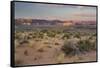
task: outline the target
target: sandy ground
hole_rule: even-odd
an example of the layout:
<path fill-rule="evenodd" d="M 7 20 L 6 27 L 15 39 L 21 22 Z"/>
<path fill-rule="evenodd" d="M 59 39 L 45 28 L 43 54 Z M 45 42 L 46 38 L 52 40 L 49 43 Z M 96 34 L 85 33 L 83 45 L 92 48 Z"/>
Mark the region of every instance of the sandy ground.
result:
<path fill-rule="evenodd" d="M 48 64 L 52 64 L 61 63 L 65 63 L 80 62 L 85 62 L 92 61 L 96 61 L 96 51 L 86 52 L 88 53 L 72 56 L 65 56 L 65 55 L 61 50 L 62 45 L 63 47 L 63 40 L 57 39 L 52 38 L 52 39 L 40 41 L 31 41 L 31 44 L 24 44 L 20 46 L 15 48 L 15 61 L 16 65 L 33 65 Z"/>

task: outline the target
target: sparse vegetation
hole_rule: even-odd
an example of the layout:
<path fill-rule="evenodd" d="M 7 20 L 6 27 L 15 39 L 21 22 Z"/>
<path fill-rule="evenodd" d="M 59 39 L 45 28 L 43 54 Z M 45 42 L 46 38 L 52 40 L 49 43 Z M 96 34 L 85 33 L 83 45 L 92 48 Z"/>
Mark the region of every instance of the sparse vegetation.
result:
<path fill-rule="evenodd" d="M 69 39 L 70 37 L 71 36 L 67 33 L 65 33 L 62 38 L 63 39 Z"/>
<path fill-rule="evenodd" d="M 79 51 L 75 43 L 71 42 L 65 42 L 61 49 L 66 55 L 75 55 L 76 53 L 75 52 Z"/>
<path fill-rule="evenodd" d="M 90 50 L 89 45 L 90 47 L 90 42 L 87 40 L 80 40 L 78 43 L 80 51 L 89 51 Z"/>
<path fill-rule="evenodd" d="M 85 39 L 87 40 L 81 40 L 78 42 L 78 46 L 81 52 L 93 50 L 95 50 L 96 47 L 94 46 L 96 46 L 95 43 L 91 43 L 89 39 Z"/>
<path fill-rule="evenodd" d="M 18 65 L 22 65 L 23 63 L 23 61 L 21 60 L 15 60 L 15 64 Z"/>
<path fill-rule="evenodd" d="M 45 49 L 41 48 L 37 51 L 40 52 L 44 52 L 44 50 Z"/>
<path fill-rule="evenodd" d="M 55 37 L 56 35 L 56 33 L 52 32 L 48 32 L 47 35 L 49 37 Z"/>
<path fill-rule="evenodd" d="M 96 51 L 96 35 L 95 33 L 91 33 L 90 31 L 90 33 L 84 32 L 83 33 L 79 32 L 68 32 L 64 31 L 64 33 L 62 29 L 61 31 L 59 30 L 42 29 L 44 30 L 40 29 L 42 30 L 37 29 L 39 30 L 23 31 L 19 31 L 15 32 L 15 41 L 16 39 L 15 43 L 16 47 L 15 48 L 17 52 L 14 52 L 18 55 L 21 56 L 25 56 L 29 57 L 29 60 L 25 61 L 26 62 L 30 60 L 31 61 L 32 59 L 35 60 L 31 62 L 37 61 L 36 62 L 38 61 L 39 63 L 41 58 L 41 60 L 45 58 L 42 57 L 46 57 L 45 59 L 49 58 L 50 59 L 55 59 L 54 61 L 57 63 L 63 63 L 65 61 L 66 57 L 70 57 L 68 58 L 74 57 L 74 56 L 83 54 L 84 56 L 84 53 L 88 53 L 92 51 Z M 58 52 L 63 52 L 55 57 L 57 58 L 52 57 L 54 58 L 49 57 L 51 56 L 54 56 L 57 52 L 54 50 L 56 49 L 61 50 Z M 17 65 L 23 64 L 23 61 L 22 60 L 18 60 L 17 61 L 18 57 L 15 62 L 16 66 Z M 76 60 L 72 60 L 76 62 L 77 62 L 77 60 L 81 61 L 85 59 L 82 56 L 82 59 L 80 55 L 79 58 Z M 35 56 L 36 53 L 37 55 L 42 54 L 39 56 Z M 20 52 L 23 50 L 23 51 L 21 54 Z M 32 54 L 29 53 L 31 52 Z M 54 53 L 53 55 L 51 54 Z M 31 59 L 30 57 L 31 55 Z M 24 59 L 26 59 L 25 57 Z"/>
<path fill-rule="evenodd" d="M 73 36 L 76 38 L 81 38 L 80 34 L 78 33 Z"/>
<path fill-rule="evenodd" d="M 24 52 L 25 57 L 26 56 L 28 56 L 28 51 L 26 49 Z"/>
<path fill-rule="evenodd" d="M 59 45 L 60 44 L 56 42 L 55 45 Z"/>
<path fill-rule="evenodd" d="M 20 45 L 24 44 L 28 44 L 30 42 L 28 40 L 24 40 L 20 42 Z"/>

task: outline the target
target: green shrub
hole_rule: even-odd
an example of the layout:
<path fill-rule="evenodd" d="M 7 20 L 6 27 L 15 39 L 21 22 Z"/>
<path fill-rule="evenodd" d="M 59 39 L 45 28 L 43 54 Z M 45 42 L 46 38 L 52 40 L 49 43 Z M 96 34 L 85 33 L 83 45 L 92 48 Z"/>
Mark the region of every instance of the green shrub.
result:
<path fill-rule="evenodd" d="M 33 38 L 30 34 L 29 36 L 27 36 L 28 41 L 29 40 Z"/>
<path fill-rule="evenodd" d="M 43 30 L 41 30 L 41 32 L 46 33 L 49 31 L 45 29 Z"/>
<path fill-rule="evenodd" d="M 35 35 L 37 39 L 38 38 L 42 38 L 41 39 L 44 37 L 43 33 L 39 32 Z"/>
<path fill-rule="evenodd" d="M 93 36 L 96 36 L 98 34 L 94 33 Z"/>
<path fill-rule="evenodd" d="M 82 38 L 80 36 L 80 34 L 75 34 L 74 37 L 78 38 Z"/>
<path fill-rule="evenodd" d="M 65 33 L 62 38 L 63 39 L 67 38 L 68 40 L 70 37 L 71 36 L 67 33 Z"/>
<path fill-rule="evenodd" d="M 23 40 L 22 39 L 21 35 L 16 33 L 15 35 L 15 39 L 19 40 Z"/>
<path fill-rule="evenodd" d="M 64 42 L 64 44 L 61 49 L 65 54 L 66 55 L 74 55 L 79 53 L 79 49 L 77 48 L 76 43 L 72 42 L 74 41 L 70 41 L 68 42 Z"/>
<path fill-rule="evenodd" d="M 95 43 L 97 42 L 93 42 L 93 43 L 89 41 L 91 40 L 87 39 L 85 40 L 81 40 L 78 42 L 78 46 L 81 52 L 94 50 L 96 49 L 96 44 Z"/>
<path fill-rule="evenodd" d="M 35 34 L 34 36 L 33 34 L 32 38 L 36 38 Z"/>
<path fill-rule="evenodd" d="M 97 46 L 96 45 L 96 41 L 92 42 L 91 43 L 91 50 L 96 50 Z"/>
<path fill-rule="evenodd" d="M 73 50 L 73 48 L 69 47 L 66 45 L 65 45 L 61 48 L 63 52 L 67 55 L 71 54 L 71 53 Z"/>
<path fill-rule="evenodd" d="M 56 33 L 52 32 L 48 32 L 47 35 L 49 37 L 55 37 L 56 35 Z"/>
<path fill-rule="evenodd" d="M 93 39 L 93 36 L 91 36 L 90 35 L 89 40 Z"/>
<path fill-rule="evenodd" d="M 80 40 L 78 43 L 80 51 L 88 51 L 89 49 L 89 44 L 90 44 L 88 40 Z"/>

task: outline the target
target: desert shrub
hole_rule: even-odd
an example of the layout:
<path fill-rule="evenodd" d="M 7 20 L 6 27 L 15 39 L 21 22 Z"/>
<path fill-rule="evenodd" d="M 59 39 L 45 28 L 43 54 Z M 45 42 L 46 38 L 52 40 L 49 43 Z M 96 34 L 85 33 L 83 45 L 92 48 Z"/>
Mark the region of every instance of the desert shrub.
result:
<path fill-rule="evenodd" d="M 20 40 L 22 39 L 21 35 L 16 33 L 15 35 L 15 39 Z"/>
<path fill-rule="evenodd" d="M 78 33 L 74 35 L 74 37 L 79 38 L 81 38 L 80 33 L 79 35 Z"/>
<path fill-rule="evenodd" d="M 42 39 L 43 39 L 44 35 L 43 33 L 39 33 L 39 36 L 38 37 Z"/>
<path fill-rule="evenodd" d="M 34 37 L 30 35 L 26 37 L 28 38 L 27 39 L 29 40 L 33 38 Z"/>
<path fill-rule="evenodd" d="M 88 51 L 89 49 L 89 44 L 90 44 L 88 40 L 80 40 L 78 43 L 80 51 Z"/>
<path fill-rule="evenodd" d="M 30 32 L 29 35 L 32 36 L 34 34 Z"/>
<path fill-rule="evenodd" d="M 52 46 L 45 46 L 48 48 L 52 48 Z"/>
<path fill-rule="evenodd" d="M 81 40 L 78 42 L 78 46 L 81 52 L 88 51 L 95 50 L 96 46 L 95 42 L 92 43 L 92 41 L 91 43 L 89 39 L 85 39 L 87 40 Z"/>
<path fill-rule="evenodd" d="M 45 49 L 42 48 L 38 49 L 38 52 L 44 52 L 44 50 Z"/>
<path fill-rule="evenodd" d="M 34 59 L 35 60 L 37 60 L 36 56 Z"/>
<path fill-rule="evenodd" d="M 55 45 L 59 45 L 60 44 L 56 42 Z"/>
<path fill-rule="evenodd" d="M 24 40 L 20 41 L 21 46 L 23 44 L 28 44 L 30 42 L 27 40 Z"/>
<path fill-rule="evenodd" d="M 63 39 L 67 38 L 68 40 L 70 37 L 71 36 L 67 33 L 65 33 L 62 38 Z"/>
<path fill-rule="evenodd" d="M 48 41 L 44 42 L 44 44 L 50 44 L 50 42 L 46 42 Z"/>
<path fill-rule="evenodd" d="M 56 35 L 56 33 L 52 32 L 48 32 L 47 35 L 49 37 L 55 37 Z"/>
<path fill-rule="evenodd" d="M 34 40 L 37 42 L 42 40 L 38 38 Z"/>
<path fill-rule="evenodd" d="M 28 56 L 28 51 L 26 49 L 24 52 L 25 57 L 26 56 Z"/>
<path fill-rule="evenodd" d="M 47 33 L 49 31 L 45 29 L 40 31 L 43 33 Z"/>
<path fill-rule="evenodd" d="M 36 38 L 36 36 L 34 35 L 32 35 L 32 38 Z"/>
<path fill-rule="evenodd" d="M 92 42 L 91 43 L 91 50 L 96 50 L 97 46 L 96 45 L 96 41 Z"/>
<path fill-rule="evenodd" d="M 98 34 L 94 33 L 93 36 L 96 36 Z"/>
<path fill-rule="evenodd" d="M 36 38 L 41 38 L 41 40 L 44 36 L 44 34 L 40 32 L 36 32 L 38 33 L 35 33 L 33 37 Z"/>
<path fill-rule="evenodd" d="M 73 55 L 81 53 L 80 52 L 78 48 L 76 43 L 72 43 L 74 42 L 72 41 L 68 42 L 64 42 L 64 44 L 61 49 L 66 55 Z"/>
<path fill-rule="evenodd" d="M 90 35 L 89 40 L 93 39 L 93 36 L 91 36 Z"/>
<path fill-rule="evenodd" d="M 65 42 L 61 49 L 66 55 L 73 55 L 82 53 L 91 51 L 92 50 L 96 50 L 96 42 L 94 42 L 96 41 L 92 42 L 88 39 L 84 40 L 82 40 L 78 41 L 75 45 L 73 41 L 69 42 Z"/>
<path fill-rule="evenodd" d="M 73 50 L 73 48 L 69 47 L 66 46 L 68 45 L 65 45 L 61 48 L 62 50 L 66 55 L 70 54 Z"/>
<path fill-rule="evenodd" d="M 58 31 L 60 30 L 56 31 L 57 34 L 61 34 L 62 32 L 63 31 Z"/>

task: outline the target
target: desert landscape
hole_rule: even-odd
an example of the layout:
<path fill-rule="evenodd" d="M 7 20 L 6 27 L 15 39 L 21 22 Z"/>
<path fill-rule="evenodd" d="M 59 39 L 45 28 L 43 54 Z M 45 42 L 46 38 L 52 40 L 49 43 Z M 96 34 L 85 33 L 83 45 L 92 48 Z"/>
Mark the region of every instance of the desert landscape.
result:
<path fill-rule="evenodd" d="M 96 7 L 87 6 L 69 5 L 61 5 L 49 4 L 31 3 L 24 3 L 16 2 L 15 5 L 15 16 L 14 20 L 15 26 L 14 39 L 14 54 L 15 66 L 34 65 L 54 64 L 70 63 L 87 62 L 97 61 L 97 30 L 96 11 Z"/>
<path fill-rule="evenodd" d="M 45 26 L 38 24 L 41 26 L 35 26 L 31 28 L 30 28 L 28 24 L 27 29 L 25 28 L 27 27 L 20 28 L 23 26 L 19 26 L 17 25 L 15 33 L 15 64 L 18 65 L 32 65 L 49 64 L 66 63 L 81 62 L 96 61 L 96 29 L 95 24 L 88 24 L 90 25 L 85 24 L 85 29 L 83 24 L 79 25 L 76 24 L 72 25 L 68 26 L 70 25 L 55 26 L 57 27 L 53 26 L 45 27 Z M 34 20 L 33 23 L 35 23 Z M 79 27 L 80 26 L 82 27 Z"/>

